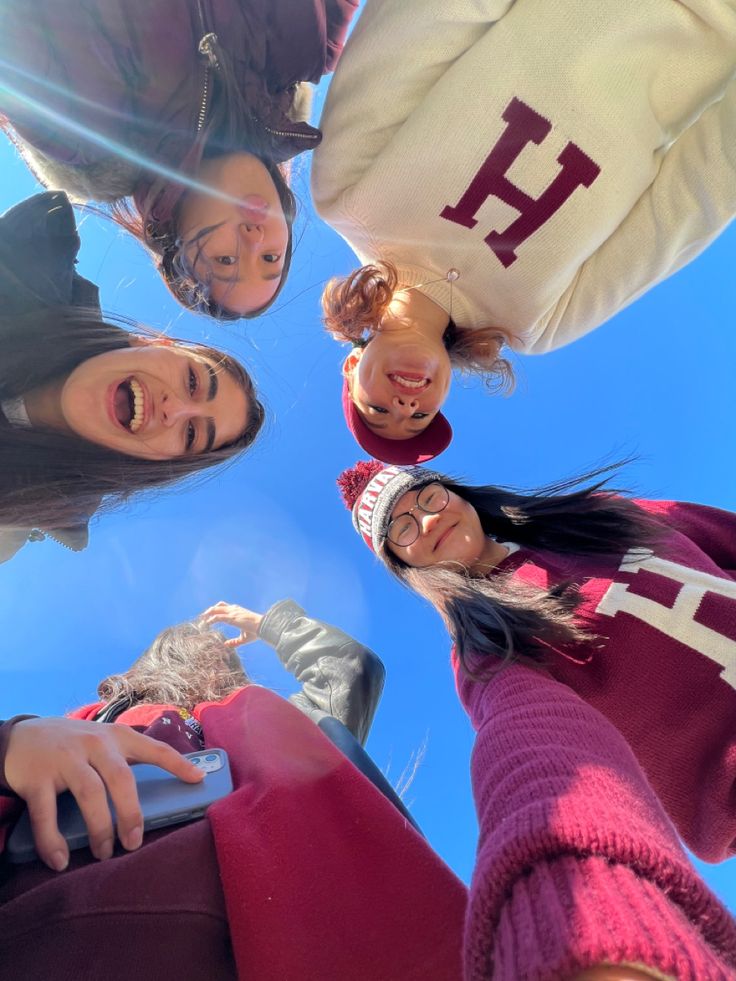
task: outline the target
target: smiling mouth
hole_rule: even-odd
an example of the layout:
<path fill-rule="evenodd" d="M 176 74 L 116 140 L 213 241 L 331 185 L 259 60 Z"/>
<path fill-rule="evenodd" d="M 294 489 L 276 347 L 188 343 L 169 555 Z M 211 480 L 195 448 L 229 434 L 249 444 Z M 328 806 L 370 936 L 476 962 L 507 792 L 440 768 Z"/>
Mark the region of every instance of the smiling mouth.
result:
<path fill-rule="evenodd" d="M 135 434 L 140 430 L 144 422 L 145 408 L 145 402 L 143 388 L 135 378 L 131 377 L 121 382 L 114 394 L 113 401 L 114 416 L 122 427 Z"/>
<path fill-rule="evenodd" d="M 432 551 L 435 552 L 454 529 L 456 526 L 456 524 L 452 524 L 442 533 L 436 541 Z"/>
<path fill-rule="evenodd" d="M 424 391 L 431 384 L 431 379 L 423 375 L 407 373 L 392 372 L 387 376 L 393 385 L 403 391 L 411 393 L 419 393 Z"/>

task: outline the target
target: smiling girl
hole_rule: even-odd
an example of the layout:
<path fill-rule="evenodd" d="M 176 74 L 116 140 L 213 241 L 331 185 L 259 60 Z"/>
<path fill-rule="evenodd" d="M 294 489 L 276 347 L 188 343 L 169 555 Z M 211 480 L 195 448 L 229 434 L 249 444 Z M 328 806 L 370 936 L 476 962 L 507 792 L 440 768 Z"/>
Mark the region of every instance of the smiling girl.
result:
<path fill-rule="evenodd" d="M 357 531 L 392 574 L 436 607 L 451 634 L 457 691 L 476 731 L 471 771 L 481 833 L 466 932 L 468 977 L 565 977 L 565 970 L 605 963 L 633 965 L 675 978 L 731 978 L 736 967 L 736 924 L 699 882 L 688 864 L 670 822 L 695 854 L 707 861 L 721 861 L 735 853 L 736 811 L 733 805 L 736 751 L 733 722 L 736 704 L 736 517 L 716 509 L 678 502 L 630 500 L 605 487 L 606 470 L 524 494 L 498 486 L 472 486 L 420 467 L 387 467 L 367 461 L 342 474 L 340 482 Z"/>
<path fill-rule="evenodd" d="M 436 455 L 450 440 L 449 426 L 439 412 L 449 386 L 451 366 L 470 370 L 502 388 L 509 378 L 504 346 L 522 354 L 546 353 L 584 336 L 698 255 L 728 224 L 736 212 L 736 10 L 735 0 L 628 0 L 612 5 L 579 0 L 550 5 L 536 0 L 367 0 L 330 86 L 321 123 L 325 139 L 313 158 L 312 187 L 317 211 L 349 244 L 364 265 L 346 278 L 328 283 L 323 302 L 327 327 L 335 338 L 364 346 L 347 361 L 348 423 L 364 449 L 386 462 L 418 462 Z M 381 344 L 379 372 L 363 367 L 372 346 Z M 422 348 L 422 356 L 407 353 L 409 342 Z"/>
<path fill-rule="evenodd" d="M 258 316 L 273 302 L 286 278 L 290 265 L 295 204 L 284 163 L 319 144 L 321 133 L 306 122 L 309 106 L 308 85 L 335 67 L 357 0 L 194 0 L 157 2 L 154 7 L 146 0 L 97 0 L 68 9 L 51 0 L 35 4 L 32 13 L 18 0 L 4 4 L 0 54 L 0 118 L 32 170 L 45 186 L 65 189 L 77 200 L 109 203 L 112 216 L 150 250 L 158 270 L 176 298 L 188 308 L 223 319 Z"/>
<path fill-rule="evenodd" d="M 73 270 L 80 244 L 71 207 L 64 194 L 46 193 L 20 203 L 0 220 L 0 559 L 9 558 L 27 539 L 48 533 L 75 551 L 86 546 L 88 518 L 101 506 L 122 502 L 139 490 L 164 486 L 233 457 L 254 442 L 265 416 L 249 375 L 235 359 L 214 349 L 145 332 L 139 333 L 101 319 L 96 288 Z"/>

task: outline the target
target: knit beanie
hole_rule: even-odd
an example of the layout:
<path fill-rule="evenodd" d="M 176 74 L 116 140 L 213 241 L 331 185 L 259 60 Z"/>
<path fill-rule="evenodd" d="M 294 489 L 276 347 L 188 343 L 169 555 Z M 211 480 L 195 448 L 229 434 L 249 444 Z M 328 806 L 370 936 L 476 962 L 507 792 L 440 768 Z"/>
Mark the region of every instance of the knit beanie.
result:
<path fill-rule="evenodd" d="M 368 547 L 378 555 L 385 542 L 393 508 L 400 497 L 408 491 L 442 479 L 442 475 L 420 466 L 386 466 L 378 461 L 360 461 L 340 475 L 337 480 L 346 507 L 352 511 L 353 525 Z"/>

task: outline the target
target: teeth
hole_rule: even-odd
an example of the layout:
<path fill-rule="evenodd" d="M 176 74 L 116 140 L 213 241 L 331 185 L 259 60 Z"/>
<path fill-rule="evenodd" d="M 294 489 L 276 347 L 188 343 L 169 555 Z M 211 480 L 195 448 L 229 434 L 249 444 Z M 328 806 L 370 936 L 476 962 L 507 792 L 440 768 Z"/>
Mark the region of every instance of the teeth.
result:
<path fill-rule="evenodd" d="M 393 374 L 391 377 L 401 385 L 410 388 L 417 388 L 417 389 L 425 387 L 426 382 L 426 378 L 421 380 L 409 379 L 399 374 Z"/>
<path fill-rule="evenodd" d="M 133 413 L 129 424 L 129 428 L 131 432 L 135 433 L 139 431 L 143 423 L 144 417 L 144 399 L 143 390 L 140 384 L 134 378 L 130 378 L 129 384 L 133 398 Z"/>

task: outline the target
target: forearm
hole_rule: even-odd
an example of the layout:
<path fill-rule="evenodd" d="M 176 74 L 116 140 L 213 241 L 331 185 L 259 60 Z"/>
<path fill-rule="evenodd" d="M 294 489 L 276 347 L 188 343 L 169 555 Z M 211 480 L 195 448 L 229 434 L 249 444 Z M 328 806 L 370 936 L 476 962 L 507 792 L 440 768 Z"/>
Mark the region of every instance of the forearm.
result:
<path fill-rule="evenodd" d="M 602 964 L 633 963 L 673 977 L 705 977 L 726 981 L 736 967 L 736 924 L 689 866 L 672 827 L 625 740 L 611 723 L 566 687 L 531 669 L 513 666 L 488 683 L 471 767 L 480 829 L 478 853 L 469 906 L 467 956 L 468 979 L 480 981 L 493 975 L 494 979 L 569 979 L 577 972 Z"/>
<path fill-rule="evenodd" d="M 349 39 L 329 90 L 320 126 L 323 132 L 323 145 L 315 152 L 313 166 L 313 197 L 318 211 L 328 213 L 341 194 L 355 184 L 376 159 L 398 129 L 445 71 L 489 29 L 512 5 L 515 0 L 368 0 Z"/>
<path fill-rule="evenodd" d="M 655 179 L 621 224 L 582 266 L 571 285 L 549 316 L 545 329 L 529 353 L 543 353 L 572 341 L 600 325 L 652 287 L 690 262 L 720 234 L 736 214 L 736 80 L 731 80 L 722 99 L 710 106 L 667 150 Z"/>
<path fill-rule="evenodd" d="M 382 692 L 385 674 L 382 662 L 371 650 L 337 628 L 306 616 L 302 608 L 292 601 L 285 600 L 274 605 L 263 618 L 259 631 L 259 637 L 272 646 L 287 670 L 301 683 L 302 689 L 289 699 L 316 721 L 328 714 L 341 721 L 361 743 L 365 743 Z"/>

